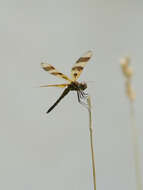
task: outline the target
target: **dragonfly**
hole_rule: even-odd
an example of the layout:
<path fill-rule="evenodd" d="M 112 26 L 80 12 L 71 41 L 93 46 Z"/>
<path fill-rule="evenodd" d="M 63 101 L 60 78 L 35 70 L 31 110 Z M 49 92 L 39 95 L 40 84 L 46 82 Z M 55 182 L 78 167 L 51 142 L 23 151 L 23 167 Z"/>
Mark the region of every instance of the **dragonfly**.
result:
<path fill-rule="evenodd" d="M 84 82 L 78 82 L 77 80 L 81 74 L 88 61 L 89 61 L 92 56 L 92 51 L 88 51 L 82 55 L 76 62 L 73 66 L 71 70 L 71 76 L 70 78 L 64 74 L 58 71 L 56 68 L 49 64 L 45 63 L 42 62 L 41 65 L 44 70 L 50 73 L 50 74 L 65 80 L 67 81 L 67 83 L 61 84 L 42 85 L 39 87 L 56 87 L 65 88 L 62 94 L 61 95 L 54 104 L 50 107 L 46 113 L 47 113 L 51 112 L 66 95 L 71 91 L 75 91 L 77 92 L 78 102 L 81 104 L 85 105 L 85 104 L 83 100 L 84 98 L 85 100 L 88 96 L 88 94 L 83 91 L 86 89 L 87 89 L 87 84 Z"/>

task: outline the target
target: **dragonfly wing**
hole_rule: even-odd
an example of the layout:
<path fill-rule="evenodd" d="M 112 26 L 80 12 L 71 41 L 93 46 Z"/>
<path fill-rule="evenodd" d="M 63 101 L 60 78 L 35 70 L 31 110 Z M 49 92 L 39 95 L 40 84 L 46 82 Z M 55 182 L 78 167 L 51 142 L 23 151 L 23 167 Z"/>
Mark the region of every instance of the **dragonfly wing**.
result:
<path fill-rule="evenodd" d="M 72 68 L 71 72 L 72 80 L 75 81 L 78 79 L 84 68 L 87 63 L 91 57 L 92 55 L 92 51 L 89 51 L 87 52 L 80 57 L 76 62 Z"/>
<path fill-rule="evenodd" d="M 42 85 L 39 87 L 58 87 L 63 88 L 68 86 L 68 84 L 55 84 L 53 85 Z"/>
<path fill-rule="evenodd" d="M 71 82 L 71 79 L 70 79 L 65 75 L 57 70 L 56 68 L 49 64 L 43 63 L 41 63 L 41 65 L 44 70 L 49 72 L 49 73 L 58 77 L 66 80 Z"/>

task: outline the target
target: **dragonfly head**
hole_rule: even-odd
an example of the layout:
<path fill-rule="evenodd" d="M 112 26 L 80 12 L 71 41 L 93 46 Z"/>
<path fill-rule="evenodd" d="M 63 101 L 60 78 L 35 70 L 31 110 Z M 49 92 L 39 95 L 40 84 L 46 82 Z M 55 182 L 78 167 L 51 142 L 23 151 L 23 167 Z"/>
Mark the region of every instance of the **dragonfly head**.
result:
<path fill-rule="evenodd" d="M 87 84 L 85 82 L 81 82 L 79 85 L 79 87 L 81 90 L 85 90 L 87 88 Z"/>

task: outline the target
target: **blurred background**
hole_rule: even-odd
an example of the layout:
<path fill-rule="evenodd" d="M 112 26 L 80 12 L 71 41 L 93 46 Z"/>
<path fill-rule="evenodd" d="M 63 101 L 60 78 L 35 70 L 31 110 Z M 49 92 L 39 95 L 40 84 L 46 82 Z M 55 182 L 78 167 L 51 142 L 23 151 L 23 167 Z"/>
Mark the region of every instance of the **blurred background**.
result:
<path fill-rule="evenodd" d="M 0 74 L 1 89 L 0 108 L 1 115 L 0 124 L 0 189 L 5 190 L 45 190 L 49 189 L 53 190 L 57 189 L 62 190 L 85 190 L 93 189 L 91 159 L 89 139 L 88 120 L 88 112 L 78 103 L 76 93 L 72 92 L 48 115 L 45 113 L 47 110 L 62 93 L 62 89 L 52 88 L 36 88 L 42 84 L 62 83 L 65 82 L 43 71 L 40 65 L 41 61 L 47 61 L 62 72 L 70 76 L 70 69 L 75 62 L 82 54 L 88 50 L 93 50 L 93 57 L 84 70 L 79 81 L 95 81 L 95 83 L 89 84 L 89 92 L 92 96 L 93 112 L 94 142 L 96 165 L 97 189 L 124 190 L 128 189 L 132 190 L 136 189 L 136 184 L 132 145 L 131 142 L 131 132 L 129 116 L 129 103 L 124 92 L 124 81 L 119 62 L 120 58 L 127 55 L 131 57 L 133 67 L 135 74 L 133 80 L 133 85 L 137 94 L 137 98 L 135 103 L 136 117 L 136 121 L 139 137 L 140 160 L 143 161 L 143 130 L 142 126 L 143 104 L 142 76 L 143 70 L 142 58 L 143 40 L 143 26 L 142 22 L 143 14 L 143 1 L 139 0 L 133 1 L 127 0 L 115 1 L 111 0 L 107 1 L 99 0 L 43 0 L 39 1 L 13 0 L 0 0 L 0 21 L 1 25 L 0 46 L 0 61 L 1 65 Z M 142 178 L 143 176 L 143 165 L 141 162 Z"/>

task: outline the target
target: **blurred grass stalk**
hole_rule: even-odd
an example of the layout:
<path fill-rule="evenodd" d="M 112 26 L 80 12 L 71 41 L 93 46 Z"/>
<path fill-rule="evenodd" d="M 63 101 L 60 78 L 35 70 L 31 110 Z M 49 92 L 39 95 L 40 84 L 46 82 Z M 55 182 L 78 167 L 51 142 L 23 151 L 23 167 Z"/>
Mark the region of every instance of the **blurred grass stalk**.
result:
<path fill-rule="evenodd" d="M 122 59 L 121 58 L 120 62 L 123 74 L 124 74 L 126 80 L 125 85 L 126 94 L 129 100 L 130 108 L 130 114 L 132 138 L 133 149 L 134 159 L 135 168 L 136 176 L 136 186 L 137 190 L 142 190 L 142 182 L 141 178 L 140 163 L 139 149 L 138 140 L 138 134 L 136 125 L 135 114 L 134 102 L 136 98 L 136 94 L 132 87 L 132 82 L 133 70 L 131 66 L 130 65 L 130 58 L 128 57 L 126 57 Z"/>
<path fill-rule="evenodd" d="M 92 164 L 93 176 L 94 190 L 96 190 L 96 179 L 95 164 L 94 150 L 93 143 L 93 136 L 92 121 L 91 106 L 91 100 L 89 95 L 87 101 L 88 105 L 89 119 L 89 124 L 90 138 L 91 153 L 92 159 Z"/>

